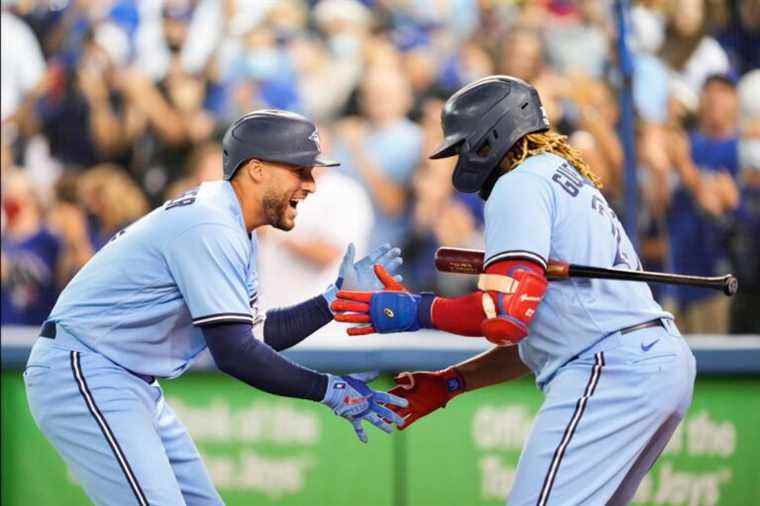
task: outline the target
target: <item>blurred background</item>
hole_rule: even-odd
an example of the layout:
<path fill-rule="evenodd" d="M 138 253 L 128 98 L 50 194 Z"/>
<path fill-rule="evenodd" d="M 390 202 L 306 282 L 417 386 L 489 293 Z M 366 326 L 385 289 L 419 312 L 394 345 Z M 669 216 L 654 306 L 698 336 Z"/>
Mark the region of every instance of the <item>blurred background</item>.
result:
<path fill-rule="evenodd" d="M 646 0 L 625 2 L 626 50 L 620 52 L 620 20 L 612 0 L 2 0 L 1 116 L 2 122 L 2 318 L 5 365 L 9 326 L 37 326 L 45 319 L 61 289 L 85 262 L 119 230 L 161 203 L 204 181 L 221 178 L 220 137 L 231 122 L 249 110 L 272 107 L 297 111 L 318 121 L 324 150 L 344 165 L 317 173 L 317 191 L 302 204 L 294 231 L 263 230 L 260 234 L 261 299 L 265 308 L 296 303 L 321 291 L 334 280 L 346 244 L 355 241 L 360 254 L 385 241 L 403 248 L 404 276 L 409 288 L 455 295 L 469 289 L 471 278 L 436 273 L 431 256 L 439 245 L 482 248 L 483 205 L 476 195 L 456 194 L 450 183 L 454 160 L 426 159 L 441 137 L 439 119 L 442 103 L 462 85 L 496 72 L 523 78 L 538 88 L 553 127 L 570 138 L 605 184 L 602 190 L 637 244 L 645 269 L 704 275 L 738 274 L 740 293 L 731 300 L 713 291 L 651 285 L 659 302 L 675 314 L 684 334 L 760 334 L 760 0 Z M 486 490 L 506 492 L 509 483 L 497 461 L 472 457 L 473 466 L 492 477 L 479 496 L 490 505 Z M 428 504 L 410 498 L 394 473 L 393 504 Z M 537 409 L 539 399 L 526 392 L 526 414 Z M 23 391 L 6 393 L 24 411 Z M 706 357 L 717 357 L 721 344 L 711 341 Z M 398 438 L 384 447 L 398 459 Z M 4 464 L 14 463 L 15 454 L 3 451 Z M 15 430 L 6 418 L 4 401 L 4 433 Z M 756 481 L 743 490 L 760 495 Z M 759 396 L 757 380 L 745 388 Z M 715 488 L 731 479 L 716 475 Z M 339 504 L 338 499 L 310 504 Z"/>

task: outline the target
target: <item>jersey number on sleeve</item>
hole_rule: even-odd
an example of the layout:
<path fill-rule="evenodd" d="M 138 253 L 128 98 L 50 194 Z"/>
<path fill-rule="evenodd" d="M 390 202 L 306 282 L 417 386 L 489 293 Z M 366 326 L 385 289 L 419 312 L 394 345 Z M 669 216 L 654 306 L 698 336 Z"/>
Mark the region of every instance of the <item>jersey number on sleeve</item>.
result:
<path fill-rule="evenodd" d="M 167 210 L 177 207 L 187 206 L 194 203 L 198 192 L 200 188 L 194 188 L 185 192 L 176 199 L 167 201 L 164 205 L 164 209 Z"/>

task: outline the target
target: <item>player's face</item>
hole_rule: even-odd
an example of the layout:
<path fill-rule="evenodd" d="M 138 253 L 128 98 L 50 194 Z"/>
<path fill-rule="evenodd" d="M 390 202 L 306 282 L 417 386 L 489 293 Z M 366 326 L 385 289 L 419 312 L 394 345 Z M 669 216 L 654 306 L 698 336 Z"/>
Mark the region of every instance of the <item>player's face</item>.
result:
<path fill-rule="evenodd" d="M 312 172 L 312 167 L 300 167 L 282 164 L 268 164 L 267 170 L 271 171 L 270 183 L 263 196 L 263 207 L 269 224 L 276 228 L 287 231 L 294 227 L 298 204 L 310 194 L 315 191 L 315 184 Z"/>

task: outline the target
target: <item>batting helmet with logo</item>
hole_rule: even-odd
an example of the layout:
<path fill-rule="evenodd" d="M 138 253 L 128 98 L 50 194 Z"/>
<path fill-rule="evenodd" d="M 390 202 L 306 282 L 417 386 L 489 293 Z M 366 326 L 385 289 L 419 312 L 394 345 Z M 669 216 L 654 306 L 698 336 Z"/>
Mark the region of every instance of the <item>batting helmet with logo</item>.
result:
<path fill-rule="evenodd" d="M 525 81 L 508 76 L 497 75 L 483 78 L 464 87 L 451 96 L 444 105 L 441 116 L 444 140 L 430 157 L 434 159 L 460 155 L 452 177 L 454 187 L 461 192 L 472 193 L 479 191 L 506 154 L 519 138 L 529 133 L 549 130 L 549 125 L 537 91 Z"/>
<path fill-rule="evenodd" d="M 338 162 L 321 158 L 321 148 L 318 134 L 315 124 L 301 115 L 286 111 L 269 109 L 253 111 L 241 117 L 228 128 L 223 138 L 223 167 L 225 180 L 230 180 L 241 165 L 253 158 L 264 161 L 284 163 L 302 167 L 325 166 L 338 166 Z"/>

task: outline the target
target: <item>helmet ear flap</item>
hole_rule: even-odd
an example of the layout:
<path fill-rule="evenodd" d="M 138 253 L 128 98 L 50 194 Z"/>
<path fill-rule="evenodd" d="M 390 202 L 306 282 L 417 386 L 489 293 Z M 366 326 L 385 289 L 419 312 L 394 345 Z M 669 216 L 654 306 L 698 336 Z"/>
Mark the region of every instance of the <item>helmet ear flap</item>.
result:
<path fill-rule="evenodd" d="M 484 201 L 487 201 L 495 185 L 499 178 L 503 174 L 501 169 L 498 165 L 489 175 L 484 182 L 478 192 L 479 197 Z"/>

